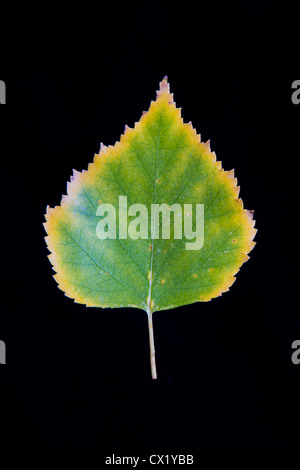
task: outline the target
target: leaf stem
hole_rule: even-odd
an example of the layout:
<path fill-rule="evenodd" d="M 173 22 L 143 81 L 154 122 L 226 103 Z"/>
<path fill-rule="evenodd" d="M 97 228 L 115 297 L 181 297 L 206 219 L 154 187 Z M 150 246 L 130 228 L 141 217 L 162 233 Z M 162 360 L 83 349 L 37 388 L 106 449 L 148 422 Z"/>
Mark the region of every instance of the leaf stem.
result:
<path fill-rule="evenodd" d="M 156 365 L 155 354 L 154 337 L 153 328 L 152 313 L 149 308 L 149 310 L 147 310 L 148 322 L 149 335 L 150 353 L 150 361 L 151 367 L 152 379 L 157 379 Z"/>

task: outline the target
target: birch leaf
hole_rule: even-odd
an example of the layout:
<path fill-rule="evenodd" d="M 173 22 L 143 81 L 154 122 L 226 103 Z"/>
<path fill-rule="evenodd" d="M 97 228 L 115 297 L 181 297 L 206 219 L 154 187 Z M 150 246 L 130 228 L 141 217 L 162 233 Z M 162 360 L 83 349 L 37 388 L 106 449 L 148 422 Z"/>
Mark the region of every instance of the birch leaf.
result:
<path fill-rule="evenodd" d="M 60 289 L 75 302 L 91 307 L 135 307 L 146 311 L 148 315 L 150 341 L 152 376 L 156 379 L 152 317 L 153 312 L 197 302 L 208 301 L 229 290 L 241 265 L 248 259 L 248 254 L 254 245 L 253 239 L 255 235 L 253 212 L 243 208 L 234 171 L 224 171 L 214 152 L 210 151 L 210 142 L 203 143 L 191 124 L 183 122 L 180 109 L 176 108 L 166 77 L 161 83 L 155 100 L 132 129 L 125 127 L 125 132 L 114 146 L 105 147 L 102 143 L 99 152 L 87 169 L 80 172 L 73 170 L 73 175 L 67 185 L 67 195 L 62 196 L 61 204 L 53 208 L 47 207 L 45 229 L 48 235 L 45 239 L 50 252 L 49 258 L 56 273 L 54 277 Z M 165 239 L 162 235 L 163 225 L 167 226 L 170 221 L 170 234 Z M 190 240 L 190 232 L 185 234 L 185 225 L 200 236 Z M 204 222 L 203 227 L 197 227 L 197 212 L 199 208 L 199 220 Z M 111 208 L 115 208 L 115 219 Z"/>

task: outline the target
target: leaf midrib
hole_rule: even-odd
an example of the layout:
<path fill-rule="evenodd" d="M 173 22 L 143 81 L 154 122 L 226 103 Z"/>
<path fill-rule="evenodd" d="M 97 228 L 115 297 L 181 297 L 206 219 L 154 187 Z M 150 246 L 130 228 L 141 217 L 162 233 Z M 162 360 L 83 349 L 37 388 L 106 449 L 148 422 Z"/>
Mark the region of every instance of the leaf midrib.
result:
<path fill-rule="evenodd" d="M 149 316 L 151 309 L 152 286 L 153 274 L 153 268 L 154 252 L 155 230 L 156 225 L 155 220 L 156 210 L 154 213 L 154 219 L 153 224 L 154 226 L 153 231 L 151 230 L 152 234 L 151 243 L 151 258 L 150 265 L 149 286 L 149 290 L 147 306 L 147 312 Z M 157 174 L 157 165 L 158 161 L 159 145 L 161 130 L 161 114 L 160 112 L 159 119 L 159 129 L 157 141 L 156 146 L 156 154 L 155 167 L 154 190 L 154 204 L 156 204 L 156 196 Z M 152 220 L 151 221 L 151 227 L 152 225 Z M 151 217 L 152 219 L 152 214 L 151 213 Z"/>

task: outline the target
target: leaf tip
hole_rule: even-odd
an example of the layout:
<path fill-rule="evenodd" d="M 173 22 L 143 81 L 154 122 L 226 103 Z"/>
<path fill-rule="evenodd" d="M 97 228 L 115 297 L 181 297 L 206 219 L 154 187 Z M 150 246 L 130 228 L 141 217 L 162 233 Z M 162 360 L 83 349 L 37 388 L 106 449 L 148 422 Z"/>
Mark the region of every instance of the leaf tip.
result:
<path fill-rule="evenodd" d="M 170 105 L 172 102 L 173 104 L 173 96 L 174 95 L 170 94 L 170 86 L 167 80 L 167 76 L 166 75 L 162 81 L 161 81 L 159 85 L 159 89 L 156 93 L 157 95 L 157 99 L 162 96 L 167 94 Z"/>

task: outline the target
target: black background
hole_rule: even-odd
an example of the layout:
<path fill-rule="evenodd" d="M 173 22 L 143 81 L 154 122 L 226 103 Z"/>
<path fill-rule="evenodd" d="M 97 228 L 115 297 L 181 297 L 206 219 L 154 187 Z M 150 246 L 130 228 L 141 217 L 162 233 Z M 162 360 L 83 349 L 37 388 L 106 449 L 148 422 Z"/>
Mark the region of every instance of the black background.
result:
<path fill-rule="evenodd" d="M 202 450 L 277 450 L 298 449 L 300 440 L 300 367 L 291 362 L 291 343 L 300 337 L 300 317 L 298 305 L 299 227 L 298 175 L 300 106 L 291 104 L 291 83 L 300 77 L 298 54 L 298 12 L 292 3 L 271 1 L 214 3 L 201 1 L 193 5 L 186 2 L 124 4 L 109 2 L 65 7 L 53 5 L 34 7 L 29 2 L 10 11 L 1 6 L 1 40 L 0 79 L 6 82 L 8 103 L 1 107 L 1 294 L 0 339 L 6 342 L 7 364 L 0 367 L 0 449 L 96 449 L 104 456 L 176 452 L 198 452 Z M 172 93 L 186 123 L 191 120 L 204 141 L 211 138 L 211 146 L 226 170 L 235 169 L 245 207 L 254 210 L 258 229 L 257 244 L 229 292 L 208 303 L 200 303 L 154 314 L 158 380 L 151 381 L 146 313 L 136 309 L 88 309 L 67 298 L 56 286 L 48 259 L 43 227 L 45 207 L 59 204 L 73 169 L 85 170 L 102 142 L 108 146 L 118 140 L 126 124 L 132 127 L 148 107 L 163 76 L 168 75 Z"/>

